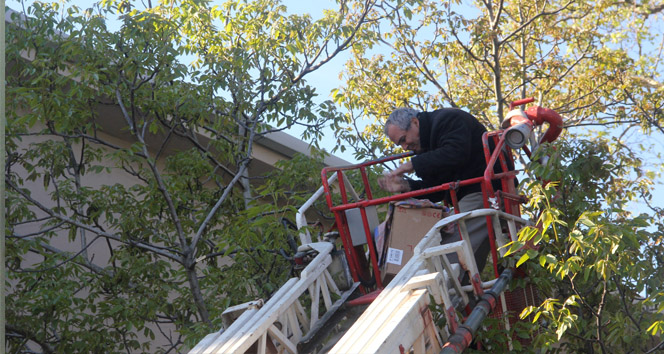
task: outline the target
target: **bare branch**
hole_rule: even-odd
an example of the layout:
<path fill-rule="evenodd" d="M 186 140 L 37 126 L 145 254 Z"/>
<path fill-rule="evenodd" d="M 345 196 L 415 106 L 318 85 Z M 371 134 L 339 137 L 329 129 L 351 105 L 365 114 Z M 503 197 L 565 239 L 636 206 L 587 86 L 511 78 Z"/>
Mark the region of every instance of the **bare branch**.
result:
<path fill-rule="evenodd" d="M 361 27 L 365 22 L 366 17 L 377 0 L 365 0 L 364 8 L 351 33 L 341 44 L 336 47 L 332 53 L 327 55 L 327 57 L 321 60 L 318 64 L 314 65 L 307 64 L 299 74 L 293 79 L 293 83 L 297 82 L 302 79 L 305 75 L 316 70 L 331 60 L 337 55 L 348 48 L 348 47 Z M 314 62 L 321 56 L 323 48 L 327 48 L 327 43 L 320 47 L 318 51 L 314 56 L 312 62 Z"/>
<path fill-rule="evenodd" d="M 500 44 L 504 43 L 510 40 L 514 36 L 530 25 L 534 21 L 541 17 L 553 15 L 557 14 L 568 8 L 571 4 L 575 2 L 575 0 L 571 0 L 557 10 L 549 12 L 543 11 L 533 17 L 527 21 L 523 23 L 516 29 L 511 33 L 505 37 L 501 41 L 500 39 Z"/>
<path fill-rule="evenodd" d="M 48 343 L 43 341 L 39 339 L 33 334 L 27 331 L 21 329 L 13 325 L 5 323 L 5 328 L 8 334 L 14 333 L 28 340 L 32 341 L 36 343 L 43 349 L 44 353 L 55 353 L 55 350 Z"/>
<path fill-rule="evenodd" d="M 17 234 L 11 235 L 7 235 L 8 238 L 12 238 L 23 239 L 31 237 L 38 235 L 41 235 L 52 231 L 58 228 L 64 224 L 66 223 L 63 221 L 61 221 L 54 226 L 31 233 L 20 235 L 15 235 Z M 50 219 L 50 216 L 49 218 L 46 219 Z"/>
<path fill-rule="evenodd" d="M 128 241 L 122 239 L 122 237 L 94 228 L 65 216 L 55 213 L 52 208 L 49 208 L 33 198 L 16 185 L 6 177 L 5 184 L 14 190 L 31 203 L 52 217 L 56 218 L 71 225 L 84 229 L 104 237 L 126 244 L 138 247 L 155 253 L 175 261 L 179 263 L 183 263 L 183 259 L 176 255 L 148 244 L 142 242 Z"/>

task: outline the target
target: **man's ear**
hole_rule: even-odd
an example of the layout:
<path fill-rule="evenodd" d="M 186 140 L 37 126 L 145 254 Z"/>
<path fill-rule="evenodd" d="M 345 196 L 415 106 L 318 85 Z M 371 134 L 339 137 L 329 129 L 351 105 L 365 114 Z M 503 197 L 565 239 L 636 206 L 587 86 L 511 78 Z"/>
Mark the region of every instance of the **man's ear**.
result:
<path fill-rule="evenodd" d="M 413 125 L 417 128 L 419 129 L 419 119 L 418 121 L 417 117 L 412 117 L 411 120 L 411 125 Z"/>

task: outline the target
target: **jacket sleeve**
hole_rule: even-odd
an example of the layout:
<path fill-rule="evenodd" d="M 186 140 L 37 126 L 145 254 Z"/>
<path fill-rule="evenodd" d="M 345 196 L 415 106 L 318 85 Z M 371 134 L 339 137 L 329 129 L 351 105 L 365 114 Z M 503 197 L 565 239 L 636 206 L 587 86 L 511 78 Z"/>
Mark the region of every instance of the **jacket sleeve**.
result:
<path fill-rule="evenodd" d="M 419 154 L 411 158 L 414 170 L 417 176 L 424 180 L 447 181 L 452 181 L 454 177 L 456 169 L 461 168 L 470 157 L 471 151 L 471 130 L 469 126 L 462 116 L 455 116 L 447 120 L 446 124 L 440 124 L 432 131 L 431 142 L 435 149 Z"/>

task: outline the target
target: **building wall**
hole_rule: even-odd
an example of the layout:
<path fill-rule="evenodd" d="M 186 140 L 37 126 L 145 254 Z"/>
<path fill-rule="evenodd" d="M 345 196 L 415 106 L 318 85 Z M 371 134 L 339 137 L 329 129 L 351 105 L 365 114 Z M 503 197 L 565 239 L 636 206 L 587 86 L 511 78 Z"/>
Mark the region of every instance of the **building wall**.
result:
<path fill-rule="evenodd" d="M 80 251 L 84 248 L 83 244 L 87 245 L 87 249 L 84 255 L 92 263 L 102 268 L 107 267 L 111 256 L 111 248 L 120 247 L 120 243 L 112 240 L 108 241 L 104 237 L 95 239 L 93 234 L 89 232 L 79 231 L 75 239 L 70 240 L 67 231 L 57 233 L 48 243 L 56 249 L 73 254 Z M 96 173 L 88 172 L 82 176 L 80 182 L 82 187 L 98 188 L 105 186 L 117 184 L 128 186 L 143 183 L 116 166 L 114 161 L 104 160 L 100 164 L 110 168 L 110 173 Z M 250 175 L 261 174 L 272 168 L 274 164 L 289 157 L 293 152 L 284 153 L 272 149 L 281 145 L 270 140 L 265 145 L 258 143 L 254 146 L 253 159 L 249 173 Z M 112 144 L 122 148 L 129 148 L 132 142 L 126 139 L 128 135 L 124 134 L 120 125 L 114 128 L 108 121 L 117 122 L 111 114 L 102 115 L 114 111 L 107 109 L 101 111 L 100 120 L 103 126 L 110 126 L 109 131 L 116 134 L 110 134 L 106 132 L 98 132 L 98 137 Z M 38 179 L 34 181 L 25 181 L 24 187 L 30 190 L 31 197 L 40 203 L 51 208 L 57 206 L 51 197 L 51 193 L 56 192 L 52 183 L 46 189 L 42 180 Z M 24 136 L 18 147 L 18 152 L 30 149 L 30 145 L 52 139 L 63 140 L 59 137 L 35 134 Z M 14 228 L 16 236 L 39 232 L 44 226 L 41 222 L 21 224 Z M 30 252 L 22 261 L 23 267 L 32 268 L 44 259 L 40 254 Z M 169 149 L 169 153 L 175 152 L 180 148 L 189 148 L 184 144 L 177 146 L 181 142 L 175 141 Z M 152 343 L 154 348 L 168 344 L 162 336 L 157 336 L 158 340 Z M 44 218 L 48 215 L 36 207 L 32 207 L 38 219 Z M 232 259 L 219 257 L 217 261 L 219 266 L 230 264 Z M 42 131 L 46 126 L 37 124 L 29 130 L 35 133 Z M 159 168 L 163 169 L 166 155 L 161 157 L 156 163 Z M 88 291 L 84 289 L 77 294 L 82 299 L 88 295 Z M 24 177 L 29 173 L 24 170 L 13 170 Z M 175 332 L 175 326 L 169 325 L 162 329 Z M 11 296 L 15 283 L 10 285 L 7 296 Z M 103 145 L 96 146 L 110 153 L 111 149 Z M 140 341 L 148 341 L 141 333 L 137 333 Z M 311 223 L 316 220 L 316 215 L 312 214 L 308 218 Z M 19 116 L 25 115 L 28 111 L 18 109 Z M 73 144 L 74 151 L 80 149 L 80 144 Z M 150 326 L 155 333 L 160 333 L 156 327 Z M 99 223 L 104 225 L 104 220 L 101 216 Z M 300 141 L 300 147 L 307 145 Z M 112 232 L 117 230 L 106 230 Z"/>

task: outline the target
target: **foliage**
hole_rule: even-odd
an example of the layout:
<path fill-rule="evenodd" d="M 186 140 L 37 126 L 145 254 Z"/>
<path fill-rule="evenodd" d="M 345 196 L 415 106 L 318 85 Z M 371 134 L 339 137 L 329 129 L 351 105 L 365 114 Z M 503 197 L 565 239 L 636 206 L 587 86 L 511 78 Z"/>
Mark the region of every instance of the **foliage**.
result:
<path fill-rule="evenodd" d="M 510 246 L 514 264 L 526 268 L 530 278 L 545 296 L 544 303 L 523 313 L 535 319 L 534 326 L 542 326 L 534 347 L 549 351 L 582 352 L 652 352 L 662 345 L 662 311 L 662 216 L 661 201 L 651 195 L 661 177 L 662 97 L 662 4 L 658 2 L 564 1 L 485 1 L 477 2 L 406 0 L 380 4 L 375 10 L 378 18 L 368 45 L 355 48 L 343 74 L 346 83 L 333 92 L 336 102 L 346 110 L 346 124 L 339 124 L 339 146 L 351 146 L 358 160 L 401 151 L 382 134 L 382 123 L 394 107 L 406 106 L 429 111 L 445 106 L 459 107 L 472 113 L 491 130 L 499 127 L 511 102 L 533 96 L 539 106 L 553 109 L 563 115 L 566 130 L 554 147 L 539 151 L 552 157 L 548 165 L 541 164 L 538 157 L 522 165 L 528 175 L 522 189 L 531 201 L 526 212 L 541 227 L 524 229 L 521 241 Z M 539 244 L 539 249 L 519 250 L 529 242 Z M 495 344 L 502 340 L 487 332 L 483 336 Z M 651 135 L 657 143 L 647 144 Z"/>
<path fill-rule="evenodd" d="M 642 195 L 652 182 L 645 176 L 631 177 L 630 173 L 642 163 L 617 144 L 579 140 L 560 145 L 556 151 L 548 150 L 553 157 L 546 166 L 533 162 L 533 169 L 539 177 L 559 181 L 545 185 L 540 178 L 526 181 L 528 191 L 532 197 L 530 206 L 541 228 L 523 231 L 518 242 L 511 246 L 521 262 L 530 258 L 535 261 L 523 263 L 534 282 L 550 296 L 541 305 L 528 308 L 522 313 L 522 318 L 534 314 L 532 321 L 546 328 L 535 343 L 538 348 L 557 349 L 574 352 L 647 352 L 657 347 L 658 329 L 663 320 L 660 285 L 664 280 L 664 274 L 661 269 L 664 252 L 661 242 L 662 217 L 645 214 L 635 215 L 629 211 L 629 195 Z M 528 242 L 532 242 L 538 249 L 517 251 Z"/>
<path fill-rule="evenodd" d="M 285 229 L 280 219 L 294 217 L 295 208 L 317 187 L 325 151 L 280 162 L 272 172 L 254 172 L 255 142 L 294 125 L 303 126 L 303 138 L 317 144 L 323 126 L 341 117 L 330 101 L 315 103 L 316 91 L 305 79 L 351 45 L 365 20 L 367 6 L 339 8 L 314 21 L 309 15 L 287 15 L 285 6 L 274 0 L 230 1 L 214 7 L 210 1 L 162 1 L 139 10 L 133 2 L 107 0 L 86 9 L 67 4 L 34 2 L 23 18 L 15 14 L 8 29 L 7 52 L 8 72 L 7 95 L 8 109 L 6 182 L 7 192 L 8 348 L 12 353 L 35 349 L 44 352 L 167 352 L 186 350 L 208 333 L 221 327 L 221 312 L 230 305 L 271 295 L 289 277 L 291 265 L 283 255 L 291 252 L 292 231 Z M 119 30 L 110 30 L 105 19 L 119 18 Z"/>
<path fill-rule="evenodd" d="M 279 254 L 288 252 L 290 232 L 281 224 L 317 185 L 324 151 L 282 162 L 274 173 L 254 175 L 251 168 L 256 140 L 294 125 L 304 128 L 303 138 L 317 147 L 327 125 L 336 133 L 336 151 L 351 150 L 359 161 L 397 152 L 382 133 L 381 122 L 394 107 L 406 105 L 429 111 L 441 106 L 464 107 L 491 129 L 500 126 L 510 102 L 533 95 L 540 106 L 552 108 L 564 115 L 566 132 L 554 147 L 538 151 L 551 157 L 549 164 L 541 164 L 537 156 L 523 168 L 528 174 L 523 186 L 531 201 L 526 211 L 540 227 L 525 229 L 510 251 L 547 298 L 522 314 L 540 329 L 534 346 L 548 351 L 595 352 L 655 351 L 664 332 L 662 280 L 664 213 L 652 194 L 662 167 L 661 158 L 646 160 L 647 138 L 663 135 L 661 50 L 663 6 L 657 2 L 574 1 L 474 2 L 415 0 L 381 1 L 338 1 L 338 8 L 315 20 L 309 15 L 289 15 L 278 0 L 227 1 L 215 6 L 208 0 L 163 0 L 142 10 L 132 1 L 105 0 L 89 9 L 37 2 L 27 9 L 27 19 L 15 18 L 7 33 L 7 187 L 8 348 L 12 351 L 37 350 L 44 352 L 164 352 L 185 350 L 220 324 L 221 312 L 230 305 L 272 294 L 289 275 L 291 265 Z M 332 101 L 317 102 L 317 91 L 306 79 L 343 51 L 352 52 Z M 119 17 L 119 30 L 110 31 L 104 19 Z M 540 245 L 537 249 L 520 250 L 527 241 Z M 372 184 L 383 166 L 369 172 Z M 485 340 L 500 337 L 504 334 L 488 331 Z M 638 215 L 631 211 L 638 201 L 644 207 Z"/>
<path fill-rule="evenodd" d="M 530 1 L 492 1 L 468 3 L 449 1 L 408 0 L 386 3 L 376 7 L 376 16 L 384 20 L 376 23 L 368 45 L 353 48 L 353 55 L 343 74 L 346 83 L 334 92 L 336 102 L 346 110 L 346 125 L 340 125 L 339 140 L 356 148 L 357 159 L 372 158 L 400 149 L 391 146 L 381 132 L 381 124 L 394 107 L 409 106 L 422 110 L 432 110 L 442 106 L 460 107 L 471 112 L 491 130 L 498 128 L 504 118 L 509 102 L 534 96 L 538 105 L 554 109 L 564 115 L 566 128 L 594 125 L 602 127 L 619 123 L 618 136 L 625 130 L 641 127 L 644 132 L 663 132 L 661 66 L 659 58 L 662 34 L 661 27 L 662 5 L 647 2 L 633 6 L 620 2 Z"/>

